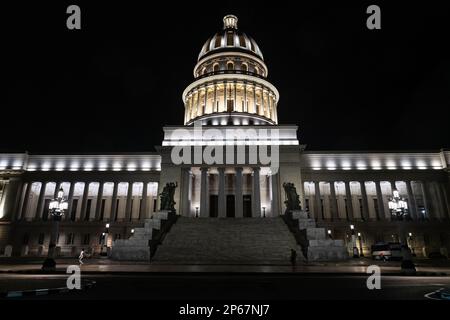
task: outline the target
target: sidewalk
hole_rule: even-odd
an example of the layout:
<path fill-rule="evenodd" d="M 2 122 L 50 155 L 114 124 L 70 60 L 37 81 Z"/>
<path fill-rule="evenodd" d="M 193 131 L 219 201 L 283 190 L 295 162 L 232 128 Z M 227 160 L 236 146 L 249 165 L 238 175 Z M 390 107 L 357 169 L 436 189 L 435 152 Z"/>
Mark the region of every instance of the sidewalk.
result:
<path fill-rule="evenodd" d="M 282 265 L 248 265 L 237 264 L 221 265 L 213 264 L 191 265 L 176 264 L 166 265 L 145 263 L 147 262 L 115 261 L 108 259 L 86 259 L 81 267 L 81 272 L 90 274 L 135 273 L 235 273 L 297 273 L 344 274 L 366 274 L 367 265 L 377 265 L 381 268 L 381 272 L 387 274 L 398 274 L 401 272 L 400 267 L 400 262 L 381 262 L 363 258 L 361 259 L 351 259 L 343 262 L 305 263 L 298 264 L 295 268 L 288 264 Z M 38 258 L 26 262 L 10 260 L 8 262 L 0 260 L 0 273 L 40 273 L 42 260 L 41 262 Z M 445 273 L 450 275 L 450 263 L 447 261 L 438 262 L 427 260 L 420 260 L 415 262 L 418 273 L 437 273 L 441 274 Z M 69 265 L 78 265 L 78 259 L 57 259 L 57 273 L 66 273 L 66 270 Z"/>

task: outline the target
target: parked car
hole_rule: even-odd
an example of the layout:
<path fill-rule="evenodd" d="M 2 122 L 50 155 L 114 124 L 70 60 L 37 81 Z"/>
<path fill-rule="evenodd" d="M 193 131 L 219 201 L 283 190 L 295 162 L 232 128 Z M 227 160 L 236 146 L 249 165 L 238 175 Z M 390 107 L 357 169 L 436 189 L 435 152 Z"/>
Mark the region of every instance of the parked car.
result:
<path fill-rule="evenodd" d="M 372 258 L 375 260 L 391 261 L 392 260 L 402 260 L 406 250 L 410 251 L 407 246 L 399 243 L 388 242 L 390 243 L 377 243 L 371 246 L 371 250 Z"/>

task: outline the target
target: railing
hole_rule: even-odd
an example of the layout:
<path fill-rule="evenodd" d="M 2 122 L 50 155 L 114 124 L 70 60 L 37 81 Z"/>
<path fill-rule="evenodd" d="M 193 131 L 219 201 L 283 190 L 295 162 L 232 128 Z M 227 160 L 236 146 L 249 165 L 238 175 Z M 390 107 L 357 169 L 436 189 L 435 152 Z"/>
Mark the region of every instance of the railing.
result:
<path fill-rule="evenodd" d="M 259 74 L 253 72 L 241 70 L 218 70 L 220 71 L 216 71 L 205 73 L 196 77 L 196 79 L 200 79 L 211 76 L 215 75 L 228 74 L 240 74 L 252 76 L 257 77 L 263 79 L 265 79 L 265 77 Z"/>

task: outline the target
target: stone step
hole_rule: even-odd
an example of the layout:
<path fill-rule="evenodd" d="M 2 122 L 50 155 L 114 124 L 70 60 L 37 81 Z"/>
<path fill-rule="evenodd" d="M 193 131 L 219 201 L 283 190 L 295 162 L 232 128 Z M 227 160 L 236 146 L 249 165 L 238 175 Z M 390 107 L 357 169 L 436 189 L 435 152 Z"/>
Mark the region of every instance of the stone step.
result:
<path fill-rule="evenodd" d="M 281 218 L 244 218 L 240 219 L 232 218 L 194 218 L 180 217 L 170 232 L 159 247 L 153 259 L 156 262 L 176 262 L 195 263 L 221 261 L 245 262 L 252 261 L 282 261 L 289 264 L 290 248 L 296 249 L 299 254 L 300 250 L 294 238 Z"/>
<path fill-rule="evenodd" d="M 301 230 L 309 228 L 314 228 L 316 227 L 316 223 L 314 219 L 299 219 L 298 221 L 299 225 L 299 229 Z"/>

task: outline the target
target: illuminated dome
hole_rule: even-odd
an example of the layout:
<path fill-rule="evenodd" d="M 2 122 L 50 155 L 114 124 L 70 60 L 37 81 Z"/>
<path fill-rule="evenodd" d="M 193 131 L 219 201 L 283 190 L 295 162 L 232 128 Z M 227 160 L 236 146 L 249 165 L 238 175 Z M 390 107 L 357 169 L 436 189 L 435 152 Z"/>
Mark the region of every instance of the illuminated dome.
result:
<path fill-rule="evenodd" d="M 199 61 L 205 56 L 218 52 L 234 50 L 253 54 L 262 60 L 263 60 L 263 55 L 256 42 L 251 38 L 237 28 L 238 17 L 232 15 L 228 15 L 223 18 L 224 23 L 223 30 L 207 40 L 203 46 L 198 58 Z"/>
<path fill-rule="evenodd" d="M 216 34 L 206 42 L 201 51 L 196 65 L 193 71 L 195 80 L 184 91 L 182 97 L 185 108 L 185 125 L 191 125 L 198 120 L 204 125 L 277 125 L 277 105 L 279 98 L 278 90 L 267 80 L 268 69 L 263 59 L 263 55 L 255 41 L 237 29 L 238 18 L 233 15 L 228 15 L 223 18 L 224 26 L 223 31 Z"/>

